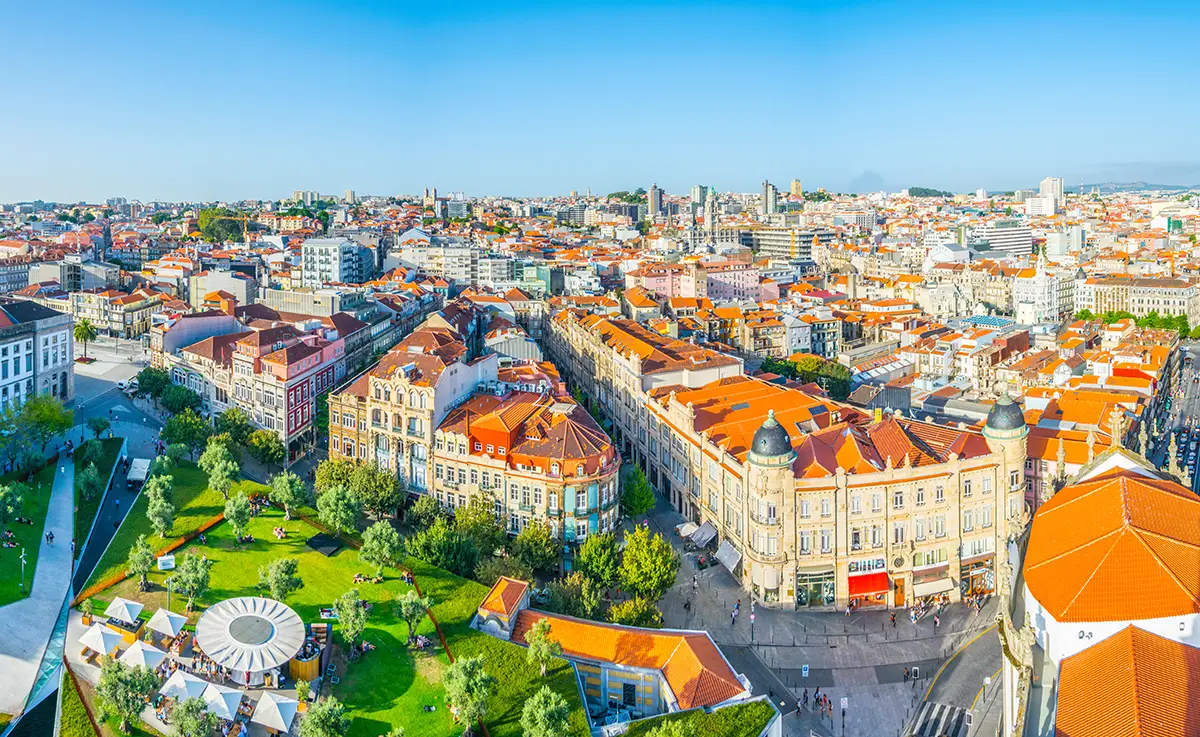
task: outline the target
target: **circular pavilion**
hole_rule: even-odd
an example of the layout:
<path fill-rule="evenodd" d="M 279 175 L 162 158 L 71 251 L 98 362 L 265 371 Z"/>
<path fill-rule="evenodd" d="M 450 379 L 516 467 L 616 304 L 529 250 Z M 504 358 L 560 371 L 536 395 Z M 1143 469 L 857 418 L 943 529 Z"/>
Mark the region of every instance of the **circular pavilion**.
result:
<path fill-rule="evenodd" d="M 295 611 L 281 602 L 261 597 L 240 597 L 223 601 L 207 609 L 196 623 L 196 636 L 200 650 L 217 664 L 231 670 L 232 681 L 239 685 L 262 685 L 268 672 L 274 671 L 290 661 L 301 650 L 305 637 L 305 625 Z"/>

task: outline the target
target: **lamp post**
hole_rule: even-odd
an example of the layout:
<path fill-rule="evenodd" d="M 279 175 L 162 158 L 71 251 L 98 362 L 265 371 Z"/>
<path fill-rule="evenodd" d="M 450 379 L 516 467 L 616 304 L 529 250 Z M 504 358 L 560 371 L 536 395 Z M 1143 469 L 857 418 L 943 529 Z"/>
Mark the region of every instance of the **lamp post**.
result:
<path fill-rule="evenodd" d="M 21 568 L 20 590 L 24 593 L 24 580 L 25 572 L 26 556 L 26 552 L 24 547 L 22 547 L 22 551 L 20 556 Z"/>

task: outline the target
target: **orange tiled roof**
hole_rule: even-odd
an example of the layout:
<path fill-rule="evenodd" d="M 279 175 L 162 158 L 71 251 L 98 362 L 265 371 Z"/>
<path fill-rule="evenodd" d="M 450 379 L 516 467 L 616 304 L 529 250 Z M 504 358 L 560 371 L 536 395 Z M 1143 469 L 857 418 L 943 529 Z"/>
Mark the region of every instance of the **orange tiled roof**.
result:
<path fill-rule="evenodd" d="M 1092 622 L 1142 619 L 1200 613 L 1200 499 L 1175 481 L 1120 470 L 1063 488 L 1036 511 L 1024 568 L 1025 583 L 1038 602 L 1058 621 Z"/>
<path fill-rule="evenodd" d="M 511 616 L 528 588 L 529 583 L 508 577 L 500 577 L 480 606 L 485 611 L 506 616 Z"/>
<path fill-rule="evenodd" d="M 686 631 L 654 630 L 601 623 L 527 609 L 519 614 L 514 624 L 512 640 L 525 645 L 524 634 L 540 619 L 548 620 L 552 637 L 561 644 L 565 655 L 573 658 L 611 663 L 660 671 L 682 710 L 719 704 L 743 693 L 745 688 L 707 633 Z"/>
<path fill-rule="evenodd" d="M 1118 633 L 1062 661 L 1057 701 L 1056 737 L 1169 737 L 1200 734 L 1200 685 L 1194 675 L 1200 672 L 1200 649 L 1159 636 L 1130 625 Z"/>

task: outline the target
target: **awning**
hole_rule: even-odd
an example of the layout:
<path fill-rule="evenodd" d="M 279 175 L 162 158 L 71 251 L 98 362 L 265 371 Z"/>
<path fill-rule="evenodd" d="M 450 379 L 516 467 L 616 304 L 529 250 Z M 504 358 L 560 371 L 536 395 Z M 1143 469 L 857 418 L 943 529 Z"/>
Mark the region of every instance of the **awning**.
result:
<path fill-rule="evenodd" d="M 889 578 L 886 571 L 882 571 L 849 577 L 849 595 L 852 597 L 873 595 L 888 592 L 890 588 Z"/>
<path fill-rule="evenodd" d="M 688 538 L 698 529 L 697 525 L 689 521 L 676 526 L 676 530 L 679 535 L 684 538 Z"/>
<path fill-rule="evenodd" d="M 735 548 L 731 544 L 727 539 L 720 544 L 715 555 L 716 559 L 720 562 L 732 573 L 740 561 L 741 557 L 741 553 Z"/>
<path fill-rule="evenodd" d="M 700 547 L 703 547 L 716 537 L 716 532 L 710 522 L 704 522 L 691 536 L 691 541 Z"/>
<path fill-rule="evenodd" d="M 953 590 L 954 586 L 954 582 L 951 578 L 947 577 L 941 579 L 913 584 L 913 594 L 918 597 L 929 596 L 944 593 Z"/>

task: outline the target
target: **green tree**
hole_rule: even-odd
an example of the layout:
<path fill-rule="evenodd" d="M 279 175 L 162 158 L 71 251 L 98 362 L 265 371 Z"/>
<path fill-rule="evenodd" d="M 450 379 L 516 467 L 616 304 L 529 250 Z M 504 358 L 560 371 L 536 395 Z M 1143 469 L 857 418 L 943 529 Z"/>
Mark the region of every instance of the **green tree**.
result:
<path fill-rule="evenodd" d="M 280 601 L 284 601 L 290 593 L 299 590 L 304 586 L 303 581 L 298 573 L 299 560 L 293 558 L 276 558 L 267 565 L 259 567 L 259 585 L 270 594 L 270 598 Z"/>
<path fill-rule="evenodd" d="M 80 447 L 79 452 L 84 465 L 97 465 L 103 460 L 104 454 L 103 444 L 96 440 L 88 440 Z"/>
<path fill-rule="evenodd" d="M 1195 326 L 1190 332 L 1189 337 L 1194 340 L 1200 339 L 1200 325 Z"/>
<path fill-rule="evenodd" d="M 359 553 L 360 560 L 375 567 L 378 576 L 382 577 L 386 566 L 394 565 L 403 550 L 403 546 L 400 537 L 389 521 L 385 520 L 380 520 L 371 525 L 363 534 L 363 543 Z"/>
<path fill-rule="evenodd" d="M 147 477 L 150 478 L 157 476 L 170 476 L 175 468 L 175 464 L 168 455 L 160 455 L 153 458 L 147 473 Z"/>
<path fill-rule="evenodd" d="M 49 394 L 34 394 L 25 400 L 21 406 L 17 421 L 18 431 L 26 437 L 34 447 L 44 452 L 46 445 L 51 437 L 71 429 L 74 423 L 74 413 L 66 408 L 59 398 Z"/>
<path fill-rule="evenodd" d="M 355 469 L 355 464 L 350 461 L 338 459 L 330 459 L 321 462 L 317 467 L 315 474 L 314 487 L 318 495 L 333 487 L 338 486 L 349 488 L 351 479 Z"/>
<path fill-rule="evenodd" d="M 20 515 L 23 509 L 25 492 L 25 488 L 21 483 L 0 485 L 0 532 L 6 531 L 8 525 Z"/>
<path fill-rule="evenodd" d="M 309 489 L 302 479 L 290 471 L 284 471 L 274 475 L 271 479 L 269 496 L 271 501 L 283 507 L 285 511 L 285 519 L 291 519 L 294 510 L 311 503 L 311 494 Z"/>
<path fill-rule="evenodd" d="M 169 444 L 181 444 L 187 448 L 189 459 L 204 446 L 211 433 L 211 429 L 208 423 L 194 411 L 190 409 L 185 410 L 169 418 L 160 434 L 163 440 Z"/>
<path fill-rule="evenodd" d="M 419 495 L 406 514 L 406 519 L 415 530 L 429 527 L 439 518 L 447 516 L 445 511 L 433 496 L 428 494 Z"/>
<path fill-rule="evenodd" d="M 357 660 L 359 653 L 356 644 L 365 628 L 368 616 L 367 610 L 361 605 L 360 591 L 356 588 L 347 592 L 334 601 L 333 607 L 338 617 L 337 627 L 341 632 L 350 660 Z"/>
<path fill-rule="evenodd" d="M 480 554 L 490 555 L 502 547 L 506 538 L 505 530 L 497 524 L 491 502 L 481 498 L 474 498 L 468 505 L 458 507 L 455 511 L 455 528 L 470 540 Z"/>
<path fill-rule="evenodd" d="M 149 696 L 158 688 L 158 680 L 153 671 L 143 666 L 131 667 L 118 660 L 106 656 L 102 660 L 101 670 L 97 690 L 97 694 L 102 714 L 119 719 L 119 731 L 130 735 L 132 728 L 132 721 L 143 709 Z"/>
<path fill-rule="evenodd" d="M 641 596 L 636 597 L 614 604 L 609 610 L 609 619 L 612 623 L 638 627 L 661 628 L 663 624 L 663 617 L 661 612 L 654 603 Z"/>
<path fill-rule="evenodd" d="M 247 450 L 253 458 L 264 465 L 278 465 L 285 459 L 286 449 L 283 442 L 275 432 L 263 429 L 258 429 L 250 433 L 246 445 Z"/>
<path fill-rule="evenodd" d="M 398 479 L 390 472 L 368 465 L 358 465 L 350 474 L 349 489 L 361 502 L 364 508 L 379 517 L 394 513 L 396 508 L 403 499 Z"/>
<path fill-rule="evenodd" d="M 525 529 L 521 531 L 513 541 L 513 555 L 534 570 L 548 570 L 558 561 L 558 543 L 551 535 L 547 525 L 535 519 Z"/>
<path fill-rule="evenodd" d="M 387 733 L 386 737 L 406 737 L 406 732 L 404 728 L 399 726 L 395 726 Z"/>
<path fill-rule="evenodd" d="M 229 208 L 211 208 L 201 210 L 198 217 L 198 226 L 204 240 L 216 244 L 235 241 L 241 241 L 243 237 L 243 223 L 241 219 L 241 214 Z M 246 223 L 246 229 L 251 230 L 251 223 Z"/>
<path fill-rule="evenodd" d="M 102 490 L 103 486 L 103 482 L 97 469 L 94 463 L 89 463 L 75 478 L 74 485 L 77 493 L 81 499 L 90 501 L 96 497 Z"/>
<path fill-rule="evenodd" d="M 420 623 L 426 616 L 433 603 L 430 597 L 420 595 L 412 588 L 397 597 L 397 615 L 408 626 L 408 644 L 412 644 L 416 638 L 416 630 Z"/>
<path fill-rule="evenodd" d="M 186 554 L 182 559 L 174 574 L 167 580 L 172 590 L 187 596 L 187 610 L 192 611 L 197 598 L 203 595 L 207 592 L 210 580 L 210 569 L 213 562 L 192 554 Z"/>
<path fill-rule="evenodd" d="M 137 376 L 138 386 L 138 393 L 144 396 L 149 396 L 157 401 L 162 395 L 166 388 L 171 385 L 170 376 L 167 370 L 148 367 L 139 372 Z"/>
<path fill-rule="evenodd" d="M 156 560 L 154 552 L 144 534 L 139 536 L 131 548 L 128 559 L 128 570 L 130 575 L 138 578 L 138 591 L 146 591 L 148 583 L 148 575 L 154 568 Z"/>
<path fill-rule="evenodd" d="M 31 447 L 27 447 L 21 450 L 20 455 L 19 467 L 25 471 L 27 481 L 32 481 L 33 475 L 35 471 L 45 465 L 46 461 L 45 455 L 36 448 Z"/>
<path fill-rule="evenodd" d="M 544 685 L 534 695 L 527 699 L 523 707 L 520 722 L 524 737 L 558 737 L 569 733 L 570 707 L 561 695 Z"/>
<path fill-rule="evenodd" d="M 640 525 L 624 536 L 626 544 L 619 575 L 623 588 L 652 601 L 657 601 L 674 583 L 680 563 L 679 558 L 667 540 L 657 533 L 652 535 L 646 526 Z"/>
<path fill-rule="evenodd" d="M 173 384 L 164 390 L 160 398 L 164 408 L 172 413 L 179 413 L 186 409 L 197 410 L 201 407 L 201 398 L 196 392 L 184 386 Z"/>
<path fill-rule="evenodd" d="M 674 719 L 662 723 L 650 732 L 646 737 L 697 737 L 694 730 L 679 719 Z"/>
<path fill-rule="evenodd" d="M 158 497 L 168 501 L 172 500 L 173 494 L 173 477 L 168 475 L 160 475 L 148 479 L 143 486 L 143 494 L 149 498 L 153 498 Z"/>
<path fill-rule="evenodd" d="M 99 439 L 102 434 L 110 428 L 111 424 L 107 417 L 99 416 L 95 416 L 87 419 L 86 424 L 89 430 L 93 433 L 95 438 Z"/>
<path fill-rule="evenodd" d="M 204 699 L 200 697 L 192 697 L 175 704 L 171 711 L 171 720 L 174 730 L 174 734 L 178 737 L 208 737 L 216 729 L 218 722 L 217 715 L 208 711 L 208 707 Z"/>
<path fill-rule="evenodd" d="M 622 511 L 627 517 L 638 517 L 646 514 L 655 507 L 656 502 L 653 490 L 643 471 L 635 467 L 634 471 L 630 474 L 627 481 L 625 481 L 620 500 Z"/>
<path fill-rule="evenodd" d="M 503 555 L 499 556 L 481 556 L 477 561 L 474 573 L 475 580 L 490 586 L 496 582 L 500 577 L 507 577 L 527 581 L 532 581 L 534 577 L 532 569 L 511 555 Z"/>
<path fill-rule="evenodd" d="M 300 724 L 299 733 L 300 737 L 345 737 L 349 731 L 351 720 L 347 715 L 344 705 L 333 696 L 327 696 L 319 699 L 310 707 Z"/>
<path fill-rule="evenodd" d="M 165 454 L 176 466 L 186 456 L 190 456 L 190 452 L 187 445 L 180 443 L 167 444 L 165 450 Z"/>
<path fill-rule="evenodd" d="M 83 344 L 84 354 L 85 359 L 87 356 L 87 345 L 98 337 L 98 331 L 94 324 L 87 318 L 81 318 L 75 324 L 73 330 L 73 335 L 75 340 Z"/>
<path fill-rule="evenodd" d="M 565 578 L 552 581 L 547 584 L 548 601 L 546 608 L 551 611 L 585 619 L 596 619 L 601 612 L 601 590 L 596 584 L 575 570 Z"/>
<path fill-rule="evenodd" d="M 488 710 L 488 699 L 498 690 L 498 680 L 484 671 L 482 657 L 457 658 L 446 670 L 443 677 L 443 684 L 446 691 L 446 699 L 454 708 L 465 728 L 464 735 L 473 734 L 474 725 L 485 718 Z"/>
<path fill-rule="evenodd" d="M 620 557 L 615 537 L 610 533 L 590 534 L 580 548 L 575 559 L 575 568 L 604 590 L 612 586 L 617 582 L 620 563 Z"/>
<path fill-rule="evenodd" d="M 198 466 L 208 474 L 209 487 L 222 493 L 224 498 L 228 499 L 228 492 L 240 472 L 240 468 L 232 453 L 224 442 L 220 440 L 219 436 L 212 436 L 208 440 L 206 449 L 199 459 Z"/>
<path fill-rule="evenodd" d="M 549 663 L 562 656 L 563 650 L 561 644 L 551 636 L 551 626 L 547 618 L 540 618 L 526 634 L 527 652 L 527 662 L 531 665 L 537 665 L 540 670 L 541 676 L 545 677 Z"/>
<path fill-rule="evenodd" d="M 245 446 L 250 434 L 254 429 L 249 417 L 245 411 L 239 407 L 231 407 L 218 414 L 214 421 L 215 432 L 219 434 L 228 434 L 237 446 Z"/>
<path fill-rule="evenodd" d="M 409 554 L 430 564 L 444 569 L 461 576 L 469 575 L 474 569 L 477 558 L 477 552 L 470 540 L 450 525 L 446 518 L 440 516 L 429 526 L 421 529 L 407 539 L 406 547 Z"/>
<path fill-rule="evenodd" d="M 250 501 L 246 494 L 242 492 L 232 497 L 227 497 L 224 508 L 225 519 L 231 526 L 235 534 L 235 539 L 240 542 L 251 519 L 251 508 Z"/>
<path fill-rule="evenodd" d="M 155 224 L 161 224 L 167 221 L 172 219 L 171 214 L 164 212 L 158 212 L 151 216 L 151 221 Z"/>
<path fill-rule="evenodd" d="M 144 485 L 142 494 L 147 498 L 147 506 L 146 515 L 152 527 L 160 537 L 166 538 L 172 528 L 175 512 L 175 506 L 170 502 L 172 491 L 172 477 L 164 475 L 156 475 L 149 478 Z"/>
<path fill-rule="evenodd" d="M 1096 315 L 1089 309 L 1085 309 L 1078 311 L 1075 315 L 1076 320 L 1088 321 L 1093 321 L 1096 319 Z"/>
<path fill-rule="evenodd" d="M 334 486 L 326 491 L 317 498 L 317 508 L 319 520 L 334 532 L 349 533 L 354 530 L 358 518 L 361 513 L 361 505 L 358 499 L 344 486 Z"/>

